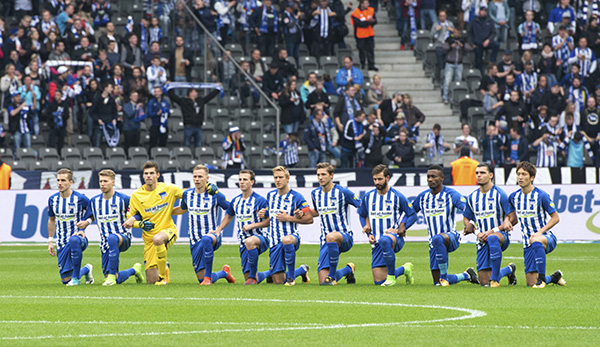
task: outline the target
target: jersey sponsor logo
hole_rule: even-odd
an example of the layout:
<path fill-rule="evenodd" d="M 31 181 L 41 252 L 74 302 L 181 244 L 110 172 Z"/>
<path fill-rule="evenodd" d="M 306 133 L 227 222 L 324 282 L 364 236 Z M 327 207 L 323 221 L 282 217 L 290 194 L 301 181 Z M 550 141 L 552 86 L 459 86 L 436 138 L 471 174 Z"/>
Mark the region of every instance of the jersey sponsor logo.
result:
<path fill-rule="evenodd" d="M 518 209 L 516 211 L 517 216 L 523 218 L 529 218 L 533 217 L 537 214 L 537 210 L 533 209 L 522 210 Z"/>
<path fill-rule="evenodd" d="M 207 204 L 203 207 L 188 207 L 188 210 L 190 214 L 195 215 L 205 215 L 210 213 L 210 209 Z"/>
<path fill-rule="evenodd" d="M 145 214 L 146 213 L 155 214 L 160 212 L 166 208 L 169 204 L 170 203 L 166 202 L 162 204 L 161 204 L 148 208 L 144 209 Z"/>
<path fill-rule="evenodd" d="M 98 222 L 103 223 L 108 223 L 115 222 L 119 220 L 120 216 L 119 214 L 113 213 L 114 214 L 99 215 L 98 218 Z"/>
<path fill-rule="evenodd" d="M 66 222 L 74 220 L 76 217 L 76 213 L 59 213 L 55 214 L 57 220 L 61 222 Z"/>
<path fill-rule="evenodd" d="M 426 216 L 429 217 L 436 217 L 441 215 L 444 214 L 446 209 L 444 207 L 440 206 L 441 207 L 433 208 L 424 208 L 423 210 Z"/>
<path fill-rule="evenodd" d="M 236 214 L 236 220 L 241 223 L 245 222 L 250 221 L 253 219 L 254 215 L 249 212 L 247 213 L 249 214 Z"/>
<path fill-rule="evenodd" d="M 479 219 L 484 219 L 492 217 L 495 215 L 495 210 L 484 210 L 482 211 L 478 211 L 474 212 L 475 216 Z"/>
<path fill-rule="evenodd" d="M 320 215 L 321 214 L 326 215 L 335 213 L 339 210 L 338 209 L 336 204 L 334 204 L 330 206 L 326 206 L 318 207 L 317 209 Z"/>

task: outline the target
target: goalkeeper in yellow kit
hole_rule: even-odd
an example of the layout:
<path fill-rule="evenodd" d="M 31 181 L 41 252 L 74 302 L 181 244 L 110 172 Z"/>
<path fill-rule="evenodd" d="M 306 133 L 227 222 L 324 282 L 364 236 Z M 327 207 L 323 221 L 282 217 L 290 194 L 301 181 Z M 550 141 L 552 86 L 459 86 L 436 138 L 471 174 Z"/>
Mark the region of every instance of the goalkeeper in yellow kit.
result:
<path fill-rule="evenodd" d="M 146 183 L 132 194 L 127 215 L 128 218 L 123 225 L 126 228 L 134 227 L 143 229 L 144 251 L 144 258 L 147 284 L 164 285 L 168 284 L 167 267 L 167 249 L 174 244 L 177 238 L 177 230 L 172 218 L 172 213 L 176 200 L 181 199 L 183 194 L 183 189 L 174 185 L 157 181 L 160 175 L 158 163 L 147 161 L 143 167 L 143 178 Z"/>

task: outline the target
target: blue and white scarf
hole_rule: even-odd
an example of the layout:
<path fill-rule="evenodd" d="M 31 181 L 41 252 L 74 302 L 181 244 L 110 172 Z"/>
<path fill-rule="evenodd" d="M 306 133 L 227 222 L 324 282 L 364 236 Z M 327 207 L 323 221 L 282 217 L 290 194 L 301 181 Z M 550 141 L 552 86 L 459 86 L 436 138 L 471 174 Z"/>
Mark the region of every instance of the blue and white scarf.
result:
<path fill-rule="evenodd" d="M 150 35 L 150 43 L 155 42 L 160 42 L 163 36 L 162 29 L 159 27 L 152 27 L 149 29 Z"/>
<path fill-rule="evenodd" d="M 578 6 L 580 10 L 577 17 L 579 18 L 584 25 L 587 24 L 588 14 L 589 9 L 588 8 L 588 1 L 586 0 L 580 0 L 579 2 L 579 6 Z M 599 10 L 598 1 L 599 0 L 594 0 L 592 4 L 592 14 L 596 14 L 596 15 L 600 14 Z"/>
<path fill-rule="evenodd" d="M 248 31 L 250 30 L 250 26 L 248 22 L 249 19 L 251 15 L 255 9 L 258 5 L 256 0 L 242 0 L 242 10 L 239 17 L 238 21 L 241 25 L 243 31 Z"/>
<path fill-rule="evenodd" d="M 568 100 L 573 103 L 574 103 L 576 112 L 583 112 L 584 109 L 586 105 L 587 99 L 587 94 L 588 96 L 587 90 L 585 87 L 581 86 L 577 89 L 575 89 L 572 85 L 569 89 L 568 94 Z"/>
<path fill-rule="evenodd" d="M 444 139 L 441 133 L 437 139 L 437 141 L 434 132 L 430 132 L 428 135 L 427 143 L 432 144 L 432 145 L 433 146 L 428 149 L 428 155 L 429 159 L 435 158 L 434 157 L 437 150 L 438 155 L 442 156 L 444 153 L 445 148 L 444 145 Z"/>
<path fill-rule="evenodd" d="M 54 27 L 55 28 L 51 30 L 56 32 L 56 25 L 54 21 L 52 20 L 48 21 L 50 22 L 46 22 L 42 21 L 41 24 L 41 28 L 43 32 L 42 34 L 45 35 L 45 32 L 49 30 L 53 25 Z"/>
<path fill-rule="evenodd" d="M 222 86 L 217 83 L 210 83 L 188 82 L 171 82 L 163 87 L 163 92 L 167 92 L 171 89 L 179 88 L 192 89 L 216 89 L 220 91 L 220 96 L 221 98 L 225 96 L 225 94 Z"/>
<path fill-rule="evenodd" d="M 312 122 L 314 127 L 315 127 L 319 141 L 321 151 L 325 152 L 327 148 L 327 143 L 331 143 L 331 141 L 329 135 L 329 130 L 328 132 L 325 126 L 326 125 L 321 122 L 316 122 L 316 121 L 313 116 Z"/>
<path fill-rule="evenodd" d="M 364 147 L 361 141 L 359 140 L 355 140 L 355 148 L 356 152 L 355 157 L 356 165 L 357 169 L 362 167 L 364 163 L 365 153 Z M 354 133 L 354 137 L 357 137 L 363 133 L 364 128 L 363 124 L 356 121 L 356 119 L 352 119 L 352 124 Z"/>
<path fill-rule="evenodd" d="M 532 21 L 531 23 L 524 22 L 523 25 L 523 37 L 522 44 L 525 45 L 537 44 L 537 25 L 536 23 Z"/>
<path fill-rule="evenodd" d="M 262 16 L 261 25 L 259 29 L 259 32 L 264 33 L 268 33 L 268 17 L 269 15 L 267 11 L 267 7 L 263 5 L 263 12 Z M 274 21 L 273 32 L 277 34 L 277 14 L 274 7 L 271 8 L 272 12 L 272 16 L 274 16 Z"/>
<path fill-rule="evenodd" d="M 170 115 L 170 108 L 168 104 L 168 103 L 163 100 L 162 99 L 160 103 L 161 109 L 161 113 L 159 130 L 161 134 L 165 134 L 167 133 L 167 129 L 168 119 Z"/>
<path fill-rule="evenodd" d="M 327 38 L 329 35 L 329 19 L 328 14 L 330 10 L 329 11 L 329 8 L 322 9 L 321 7 L 320 12 L 320 37 L 323 38 Z"/>
<path fill-rule="evenodd" d="M 148 35 L 149 37 L 148 31 L 141 22 L 139 25 L 140 25 L 140 47 L 144 53 L 147 53 L 148 45 Z"/>
<path fill-rule="evenodd" d="M 28 120 L 29 106 L 25 105 L 21 110 L 20 112 L 19 131 L 20 133 L 25 134 L 29 133 L 30 131 L 28 123 Z"/>
<path fill-rule="evenodd" d="M 106 140 L 109 147 L 116 147 L 118 144 L 120 136 L 120 134 L 119 130 L 117 126 L 111 123 L 107 124 L 104 124 L 100 126 L 100 127 L 104 134 Z M 112 131 L 112 136 L 111 134 Z"/>
<path fill-rule="evenodd" d="M 125 26 L 126 31 L 128 34 L 133 32 L 134 28 L 134 20 L 132 16 L 128 16 L 127 18 L 127 22 Z"/>
<path fill-rule="evenodd" d="M 416 20 L 415 11 L 417 4 L 416 2 L 412 2 L 408 8 L 408 12 L 410 19 L 410 42 L 411 46 L 414 46 L 416 42 L 417 34 Z"/>
<path fill-rule="evenodd" d="M 56 111 L 51 114 L 53 115 L 54 127 L 55 129 L 59 129 L 63 127 L 63 118 L 64 108 L 61 106 L 59 106 Z"/>
<path fill-rule="evenodd" d="M 358 110 L 360 109 L 360 105 L 356 99 L 355 97 L 352 101 L 351 101 L 349 97 L 346 95 L 344 96 L 345 100 L 346 111 L 349 120 L 353 120 L 354 118 L 355 107 L 357 111 Z"/>

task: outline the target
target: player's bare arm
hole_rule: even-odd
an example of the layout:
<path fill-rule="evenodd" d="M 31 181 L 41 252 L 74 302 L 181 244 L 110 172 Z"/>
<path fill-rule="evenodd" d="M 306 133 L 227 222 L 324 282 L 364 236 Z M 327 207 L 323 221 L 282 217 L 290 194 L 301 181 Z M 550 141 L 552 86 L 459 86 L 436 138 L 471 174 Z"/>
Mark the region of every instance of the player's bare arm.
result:
<path fill-rule="evenodd" d="M 245 225 L 244 224 L 243 231 L 249 231 L 253 229 L 264 228 L 269 227 L 270 225 L 270 219 L 266 219 L 258 223 L 253 223 Z"/>
<path fill-rule="evenodd" d="M 55 217 L 49 217 L 48 222 L 48 251 L 51 256 L 56 256 L 56 253 L 53 242 L 53 238 L 55 233 L 56 224 L 55 223 Z"/>

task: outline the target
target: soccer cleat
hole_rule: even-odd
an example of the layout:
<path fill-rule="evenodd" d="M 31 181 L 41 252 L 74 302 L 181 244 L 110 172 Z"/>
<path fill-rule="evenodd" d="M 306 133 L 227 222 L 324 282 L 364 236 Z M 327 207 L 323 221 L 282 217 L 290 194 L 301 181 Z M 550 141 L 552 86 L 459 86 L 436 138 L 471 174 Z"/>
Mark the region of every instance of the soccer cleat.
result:
<path fill-rule="evenodd" d="M 556 270 L 551 276 L 551 283 L 553 283 L 562 286 L 566 286 L 566 282 L 563 277 L 562 271 L 560 270 Z"/>
<path fill-rule="evenodd" d="M 253 278 L 248 278 L 244 283 L 244 285 L 255 285 L 257 284 L 257 280 Z"/>
<path fill-rule="evenodd" d="M 146 281 L 145 276 L 144 269 L 141 263 L 137 263 L 133 265 L 133 269 L 135 270 L 136 283 L 141 284 L 139 283 L 143 283 Z"/>
<path fill-rule="evenodd" d="M 440 279 L 440 284 L 442 287 L 446 287 L 450 286 L 449 282 L 445 279 Z"/>
<path fill-rule="evenodd" d="M 303 285 L 304 284 L 308 284 L 310 283 L 309 272 L 310 268 L 309 265 L 305 264 L 302 264 L 300 267 L 304 269 L 307 272 L 303 275 L 301 275 Z"/>
<path fill-rule="evenodd" d="M 537 289 L 542 289 L 546 287 L 546 285 L 545 281 L 540 278 L 539 277 L 535 285 L 532 286 L 532 288 Z"/>
<path fill-rule="evenodd" d="M 285 284 L 284 282 L 284 286 L 293 286 L 297 283 L 296 282 L 293 278 L 287 278 Z"/>
<path fill-rule="evenodd" d="M 406 284 L 409 285 L 414 284 L 413 268 L 413 264 L 409 262 L 408 262 L 403 265 L 404 269 L 404 274 L 406 278 Z"/>
<path fill-rule="evenodd" d="M 166 277 L 165 279 L 167 283 L 170 283 L 170 266 L 169 262 L 167 262 L 166 267 L 167 267 L 166 272 Z"/>
<path fill-rule="evenodd" d="M 266 283 L 271 283 L 272 285 L 273 281 L 273 280 L 271 276 L 270 276 L 265 279 Z"/>
<path fill-rule="evenodd" d="M 471 266 L 464 271 L 468 274 L 469 278 L 469 281 L 474 284 L 480 284 L 478 276 L 474 269 Z"/>
<path fill-rule="evenodd" d="M 203 281 L 200 284 L 201 286 L 206 285 L 212 285 L 213 283 L 211 278 L 209 277 L 204 277 Z"/>
<path fill-rule="evenodd" d="M 94 278 L 92 273 L 93 269 L 93 265 L 91 264 L 87 264 L 83 267 L 87 267 L 89 270 L 88 274 L 85 275 L 85 284 L 93 284 L 94 282 Z"/>
<path fill-rule="evenodd" d="M 516 266 L 515 264 L 511 262 L 508 266 L 511 268 L 511 272 L 507 277 L 509 286 L 513 286 L 517 284 L 516 273 Z"/>
<path fill-rule="evenodd" d="M 381 286 L 392 286 L 396 284 L 396 281 L 394 275 L 388 275 L 384 283 L 381 284 Z"/>
<path fill-rule="evenodd" d="M 222 269 L 224 271 L 228 274 L 227 275 L 226 279 L 228 283 L 235 283 L 235 279 L 231 274 L 230 266 L 226 264 L 225 264 Z"/>
<path fill-rule="evenodd" d="M 441 286 L 441 283 L 437 282 L 438 283 L 434 283 L 435 286 Z"/>
<path fill-rule="evenodd" d="M 75 286 L 80 285 L 80 280 L 78 279 L 73 278 L 65 285 L 68 286 Z"/>
<path fill-rule="evenodd" d="M 490 280 L 489 285 L 489 287 L 500 287 L 500 284 L 497 282 L 493 280 Z"/>
<path fill-rule="evenodd" d="M 167 278 L 163 278 L 159 277 L 159 280 L 156 282 L 155 283 L 156 286 L 163 286 L 168 284 L 167 280 L 165 279 Z"/>
<path fill-rule="evenodd" d="M 356 283 L 355 272 L 355 264 L 353 263 L 347 263 L 347 266 L 350 267 L 351 271 L 351 273 L 347 275 L 346 276 L 346 280 L 347 284 L 354 284 Z"/>
<path fill-rule="evenodd" d="M 329 276 L 327 276 L 324 280 L 324 281 L 319 284 L 322 286 L 333 286 L 337 284 L 336 280 Z"/>
<path fill-rule="evenodd" d="M 114 275 L 108 275 L 105 279 L 104 283 L 101 285 L 106 286 L 112 286 L 116 284 L 116 276 Z"/>

